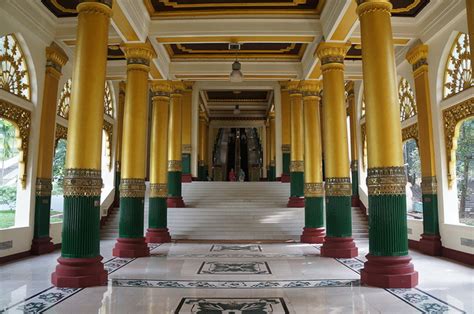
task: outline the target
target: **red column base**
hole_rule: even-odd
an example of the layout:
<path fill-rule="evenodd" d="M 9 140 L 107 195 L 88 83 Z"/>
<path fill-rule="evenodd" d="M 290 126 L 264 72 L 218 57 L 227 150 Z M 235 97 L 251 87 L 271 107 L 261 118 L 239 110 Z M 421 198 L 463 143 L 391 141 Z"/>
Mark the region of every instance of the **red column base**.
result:
<path fill-rule="evenodd" d="M 192 178 L 192 174 L 182 174 L 181 180 L 182 178 L 182 183 L 191 183 L 193 181 Z"/>
<path fill-rule="evenodd" d="M 352 195 L 351 204 L 352 207 L 360 207 L 360 200 L 358 195 Z"/>
<path fill-rule="evenodd" d="M 182 208 L 186 207 L 182 197 L 168 197 L 167 200 L 167 207 L 170 208 Z"/>
<path fill-rule="evenodd" d="M 52 238 L 50 237 L 45 237 L 41 238 L 33 238 L 31 248 L 31 254 L 34 255 L 39 255 L 49 253 L 54 251 L 54 244 L 51 242 Z"/>
<path fill-rule="evenodd" d="M 437 235 L 430 235 L 422 234 L 419 243 L 419 249 L 422 253 L 433 256 L 441 256 L 442 254 L 442 248 L 441 237 Z"/>
<path fill-rule="evenodd" d="M 361 272 L 361 284 L 383 288 L 414 288 L 418 283 L 418 272 L 415 271 L 410 256 L 373 256 L 369 254 L 366 257 L 368 261 L 364 263 L 364 267 Z"/>
<path fill-rule="evenodd" d="M 167 243 L 171 242 L 171 237 L 169 233 L 168 228 L 148 228 L 146 234 L 145 239 L 146 243 Z"/>
<path fill-rule="evenodd" d="M 51 276 L 52 284 L 57 287 L 72 288 L 82 288 L 94 286 L 105 285 L 107 281 L 108 274 L 105 270 L 102 262 L 101 264 L 102 256 L 98 256 L 93 258 L 65 258 L 61 257 L 57 259 L 59 264 L 56 266 L 56 270 Z"/>
<path fill-rule="evenodd" d="M 306 228 L 306 226 L 303 230 L 303 233 L 300 238 L 300 242 L 303 243 L 317 244 L 324 243 L 325 232 L 325 228 Z"/>
<path fill-rule="evenodd" d="M 281 178 L 281 182 L 284 183 L 290 183 L 291 179 L 289 174 L 282 174 Z"/>
<path fill-rule="evenodd" d="M 352 237 L 330 237 L 326 236 L 325 241 L 321 249 L 321 256 L 327 257 L 338 258 L 352 258 L 358 256 L 358 249 L 355 244 Z"/>
<path fill-rule="evenodd" d="M 146 242 L 144 237 L 139 238 L 117 238 L 117 241 L 113 250 L 113 256 L 118 257 L 131 258 L 146 257 L 150 255 L 149 249 Z"/>
<path fill-rule="evenodd" d="M 292 208 L 301 208 L 305 206 L 304 197 L 290 197 L 288 202 L 287 207 Z"/>

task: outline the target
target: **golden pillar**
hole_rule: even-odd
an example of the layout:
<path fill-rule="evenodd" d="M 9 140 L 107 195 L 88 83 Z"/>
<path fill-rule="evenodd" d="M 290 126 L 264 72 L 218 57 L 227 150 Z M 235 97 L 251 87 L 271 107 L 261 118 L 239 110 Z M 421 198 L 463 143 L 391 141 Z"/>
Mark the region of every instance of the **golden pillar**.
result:
<path fill-rule="evenodd" d="M 349 81 L 346 85 L 347 98 L 347 102 L 350 124 L 350 133 L 351 161 L 350 168 L 351 166 L 352 184 L 352 207 L 360 207 L 359 192 L 359 183 L 358 160 L 358 152 L 357 129 L 357 109 L 355 101 L 354 85 L 354 81 Z"/>
<path fill-rule="evenodd" d="M 441 255 L 442 245 L 439 231 L 438 212 L 437 186 L 434 150 L 434 144 L 432 118 L 430 94 L 428 65 L 427 61 L 428 57 L 428 45 L 418 45 L 410 50 L 406 57 L 409 62 L 413 67 L 413 71 L 415 82 L 415 89 L 418 119 L 417 119 L 419 139 L 418 143 L 419 147 L 421 163 L 422 181 L 421 185 L 422 189 L 423 207 L 423 223 L 424 231 L 420 243 L 420 249 L 425 253 L 431 255 Z"/>
<path fill-rule="evenodd" d="M 34 235 L 31 248 L 31 253 L 37 255 L 50 252 L 54 250 L 54 246 L 49 235 L 52 182 L 52 168 L 54 152 L 55 130 L 55 124 L 50 121 L 55 121 L 58 87 L 60 77 L 62 68 L 67 62 L 68 58 L 64 52 L 58 45 L 53 42 L 50 46 L 46 48 L 46 66 L 43 99 L 41 114 L 37 172 L 35 206 Z"/>
<path fill-rule="evenodd" d="M 323 243 L 325 234 L 324 221 L 324 194 L 322 172 L 322 160 L 320 103 L 321 81 L 302 81 L 303 102 L 304 104 L 304 186 L 305 208 L 305 225 L 301 239 L 301 243 Z"/>
<path fill-rule="evenodd" d="M 151 85 L 152 101 L 152 120 L 150 144 L 150 186 L 149 209 L 149 227 L 146 234 L 146 242 L 151 243 L 163 243 L 170 242 L 171 238 L 167 226 L 167 193 L 168 171 L 167 167 L 168 163 L 168 130 L 169 110 L 170 94 L 172 90 L 171 81 L 153 81 Z"/>
<path fill-rule="evenodd" d="M 275 112 L 271 112 L 270 115 L 269 119 L 270 141 L 270 177 L 271 181 L 275 181 L 276 179 L 276 131 L 275 126 L 276 128 L 275 119 Z"/>
<path fill-rule="evenodd" d="M 206 114 L 202 111 L 199 115 L 199 147 L 198 176 L 200 181 L 207 181 L 207 162 L 208 140 L 207 142 L 208 136 L 208 128 Z"/>
<path fill-rule="evenodd" d="M 79 288 L 107 283 L 107 274 L 101 262 L 99 224 L 100 226 L 100 198 L 102 185 L 101 172 L 101 160 L 102 134 L 104 107 L 104 90 L 106 73 L 108 32 L 112 10 L 112 1 L 84 1 L 77 6 L 78 18 L 76 47 L 73 73 L 71 101 L 69 117 L 66 165 L 64 180 L 64 216 L 61 253 L 56 270 L 52 275 L 52 282 L 55 286 Z"/>
<path fill-rule="evenodd" d="M 267 181 L 272 181 L 271 168 L 271 140 L 270 123 L 269 118 L 268 118 L 265 124 L 266 135 L 265 140 L 265 148 L 266 146 L 265 153 L 266 162 L 267 174 L 266 172 L 267 177 Z"/>
<path fill-rule="evenodd" d="M 170 109 L 168 141 L 168 197 L 167 204 L 169 208 L 181 207 L 185 207 L 185 206 L 182 196 L 182 96 L 186 86 L 180 81 L 174 81 L 172 84 L 172 91 L 170 97 Z"/>
<path fill-rule="evenodd" d="M 290 197 L 287 206 L 290 207 L 304 207 L 304 140 L 303 107 L 303 100 L 300 81 L 291 81 L 288 86 L 290 98 L 291 118 L 291 152 L 290 175 Z"/>
<path fill-rule="evenodd" d="M 323 109 L 325 166 L 326 183 L 325 187 L 326 197 L 326 221 L 327 235 L 320 252 L 324 256 L 339 258 L 351 258 L 357 256 L 358 250 L 353 240 L 352 235 L 351 190 L 347 130 L 344 78 L 344 59 L 347 52 L 350 47 L 350 43 L 329 43 L 323 42 L 318 46 L 317 53 L 322 65 L 323 81 Z"/>
<path fill-rule="evenodd" d="M 150 43 L 132 43 L 122 45 L 127 61 L 127 77 L 123 126 L 121 179 L 120 188 L 120 211 L 119 236 L 113 251 L 113 256 L 135 258 L 149 255 L 149 250 L 143 234 L 144 222 L 145 181 L 146 173 L 148 105 L 148 76 L 150 69 L 150 62 L 155 56 L 154 50 Z"/>
<path fill-rule="evenodd" d="M 281 183 L 290 183 L 290 174 L 291 152 L 291 112 L 290 99 L 288 87 L 288 82 L 280 82 L 281 90 L 281 117 L 282 139 L 282 154 L 283 172 L 281 176 Z"/>
<path fill-rule="evenodd" d="M 192 102 L 193 82 L 184 82 L 185 89 L 183 93 L 182 100 L 182 183 L 188 183 L 192 182 L 191 164 L 192 148 L 191 135 L 192 137 Z"/>
<path fill-rule="evenodd" d="M 117 133 L 115 156 L 116 160 L 115 179 L 115 200 L 114 198 L 115 207 L 119 206 L 120 195 L 119 190 L 120 192 L 121 167 L 122 144 L 123 132 L 123 124 L 124 110 L 125 98 L 126 84 L 123 80 L 119 84 L 119 97 L 117 109 L 117 124 L 116 135 Z"/>
<path fill-rule="evenodd" d="M 358 0 L 357 12 L 360 20 L 362 47 L 365 104 L 366 104 L 366 119 L 368 154 L 368 172 L 367 183 L 369 195 L 369 253 L 364 268 L 361 273 L 361 279 L 364 284 L 386 288 L 408 288 L 417 285 L 418 275 L 410 261 L 408 254 L 407 223 L 406 214 L 406 197 L 405 193 L 406 181 L 404 165 L 402 154 L 402 142 L 396 68 L 391 22 L 391 14 L 392 4 L 387 0 Z"/>

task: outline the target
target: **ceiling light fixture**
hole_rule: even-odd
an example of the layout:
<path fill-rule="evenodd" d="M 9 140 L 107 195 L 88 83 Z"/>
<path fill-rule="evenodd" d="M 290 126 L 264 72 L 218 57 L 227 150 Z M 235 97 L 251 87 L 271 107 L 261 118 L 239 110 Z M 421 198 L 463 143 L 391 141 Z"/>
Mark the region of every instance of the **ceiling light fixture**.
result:
<path fill-rule="evenodd" d="M 238 57 L 238 51 L 240 51 L 241 47 L 241 45 L 236 43 L 232 43 L 230 44 L 229 45 L 229 50 L 237 52 L 236 53 L 236 60 L 233 62 L 232 67 L 232 72 L 231 72 L 229 77 L 231 82 L 241 82 L 245 79 L 241 71 L 241 64 L 238 60 L 237 55 Z"/>

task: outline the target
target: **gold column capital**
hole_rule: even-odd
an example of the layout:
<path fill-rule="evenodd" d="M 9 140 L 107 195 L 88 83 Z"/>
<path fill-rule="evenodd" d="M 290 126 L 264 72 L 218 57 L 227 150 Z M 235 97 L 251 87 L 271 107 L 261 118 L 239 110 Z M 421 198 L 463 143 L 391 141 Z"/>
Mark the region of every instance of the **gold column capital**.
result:
<path fill-rule="evenodd" d="M 186 89 L 186 88 L 185 84 L 181 81 L 172 81 L 172 90 L 171 94 L 176 94 L 180 96 L 182 96 L 182 94 Z"/>
<path fill-rule="evenodd" d="M 406 55 L 406 57 L 407 61 L 411 64 L 414 72 L 417 72 L 418 69 L 426 68 L 427 71 L 428 62 L 427 62 L 429 50 L 428 45 L 422 44 L 420 44 L 410 49 Z"/>
<path fill-rule="evenodd" d="M 390 16 L 393 5 L 389 0 L 356 0 L 358 6 L 356 11 L 359 16 L 360 17 L 365 14 L 377 11 L 382 12 L 388 13 Z"/>
<path fill-rule="evenodd" d="M 288 91 L 288 88 L 290 81 L 281 81 L 279 82 L 281 90 L 282 91 Z"/>
<path fill-rule="evenodd" d="M 152 100 L 156 97 L 168 97 L 169 99 L 170 94 L 173 90 L 172 84 L 171 81 L 163 80 L 152 80 L 150 86 L 150 87 L 152 94 Z"/>
<path fill-rule="evenodd" d="M 66 63 L 67 63 L 69 59 L 68 57 L 62 48 L 54 42 L 52 42 L 50 46 L 46 47 L 46 65 L 47 69 L 52 69 L 56 71 L 57 77 L 58 79 L 61 74 L 62 68 Z"/>
<path fill-rule="evenodd" d="M 321 42 L 318 46 L 316 53 L 321 61 L 323 73 L 325 69 L 325 65 L 336 63 L 342 64 L 344 63 L 344 59 L 347 53 L 351 46 L 350 42 L 343 43 Z"/>
<path fill-rule="evenodd" d="M 287 86 L 290 96 L 301 96 L 302 93 L 301 88 L 301 81 L 297 80 L 293 80 L 293 81 L 288 82 Z"/>
<path fill-rule="evenodd" d="M 100 14 L 104 15 L 109 18 L 113 16 L 112 10 L 113 0 L 92 0 L 90 1 L 86 1 L 82 2 L 78 5 L 77 6 L 77 11 L 79 14 L 84 13 L 96 14 Z"/>
<path fill-rule="evenodd" d="M 150 67 L 150 63 L 152 59 L 157 57 L 153 47 L 149 42 L 143 43 L 122 43 L 121 46 L 127 60 L 127 69 L 142 69 L 148 71 Z"/>
<path fill-rule="evenodd" d="M 186 92 L 187 91 L 192 91 L 193 87 L 195 82 L 193 81 L 184 81 L 183 84 Z"/>
<path fill-rule="evenodd" d="M 301 82 L 301 89 L 304 98 L 311 97 L 319 97 L 322 89 L 322 82 L 319 80 L 306 80 Z"/>

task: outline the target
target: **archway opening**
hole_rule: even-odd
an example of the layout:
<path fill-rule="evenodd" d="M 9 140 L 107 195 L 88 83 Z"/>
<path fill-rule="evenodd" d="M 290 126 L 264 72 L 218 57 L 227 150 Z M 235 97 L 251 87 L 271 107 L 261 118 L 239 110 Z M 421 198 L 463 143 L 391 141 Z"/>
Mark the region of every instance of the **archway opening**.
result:
<path fill-rule="evenodd" d="M 457 139 L 456 156 L 456 180 L 458 203 L 459 222 L 467 225 L 474 226 L 474 144 L 474 118 L 471 118 L 461 123 L 459 127 L 459 135 Z"/>

